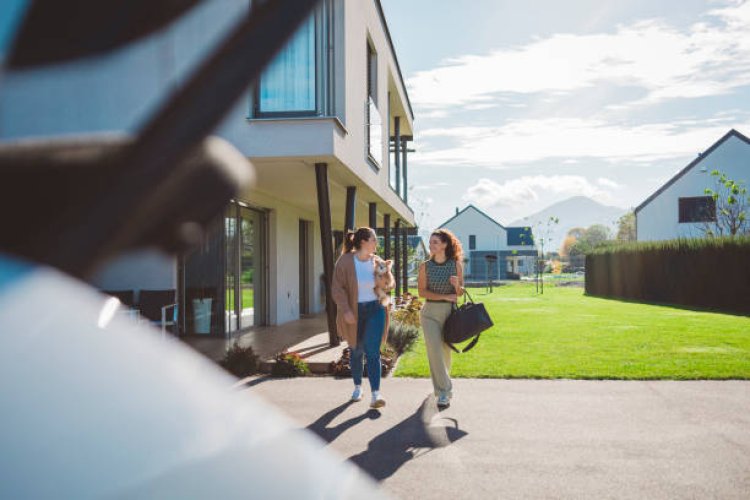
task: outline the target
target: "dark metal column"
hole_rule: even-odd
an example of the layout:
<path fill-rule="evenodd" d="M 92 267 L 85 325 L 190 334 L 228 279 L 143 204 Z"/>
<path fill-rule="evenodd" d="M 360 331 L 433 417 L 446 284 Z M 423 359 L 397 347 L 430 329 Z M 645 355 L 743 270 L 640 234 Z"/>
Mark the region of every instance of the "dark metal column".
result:
<path fill-rule="evenodd" d="M 346 193 L 346 205 L 344 234 L 348 233 L 346 232 L 354 230 L 355 220 L 356 194 L 356 186 L 348 186 Z"/>
<path fill-rule="evenodd" d="M 369 203 L 369 227 L 373 229 L 373 230 L 377 230 L 377 204 L 373 202 L 374 203 Z"/>
<path fill-rule="evenodd" d="M 396 116 L 394 119 L 394 152 L 395 168 L 396 184 L 395 189 L 400 198 L 402 196 L 401 191 L 401 174 L 400 163 L 401 157 L 400 150 L 401 144 L 400 121 L 400 117 Z"/>
<path fill-rule="evenodd" d="M 407 140 L 405 137 L 402 142 L 402 160 L 403 194 L 402 198 L 404 202 L 408 204 L 408 192 L 407 169 Z"/>
<path fill-rule="evenodd" d="M 395 288 L 396 297 L 400 297 L 401 293 L 401 253 L 400 249 L 401 247 L 400 243 L 401 239 L 400 237 L 401 229 L 401 220 L 397 219 L 395 224 L 394 231 L 395 252 L 394 253 L 394 266 Z"/>
<path fill-rule="evenodd" d="M 324 271 L 324 276 L 326 303 L 326 310 L 329 335 L 329 344 L 331 347 L 338 346 L 340 342 L 337 334 L 336 325 L 336 311 L 331 292 L 331 287 L 333 272 L 334 260 L 332 242 L 333 237 L 332 232 L 330 202 L 327 169 L 328 165 L 325 163 L 315 163 L 316 181 L 322 252 Z"/>
<path fill-rule="evenodd" d="M 391 218 L 390 214 L 384 214 L 384 221 L 383 225 L 384 229 L 384 259 L 387 260 L 391 258 L 391 228 L 390 226 L 391 222 Z"/>
<path fill-rule="evenodd" d="M 402 233 L 403 236 L 402 241 L 402 271 L 403 289 L 404 293 L 408 292 L 408 247 L 408 233 L 407 228 L 403 228 Z"/>

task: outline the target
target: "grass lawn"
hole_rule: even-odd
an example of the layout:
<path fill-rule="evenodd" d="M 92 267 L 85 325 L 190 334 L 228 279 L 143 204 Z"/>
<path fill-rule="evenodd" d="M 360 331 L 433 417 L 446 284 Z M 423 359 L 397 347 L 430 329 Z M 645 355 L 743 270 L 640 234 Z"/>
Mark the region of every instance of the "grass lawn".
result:
<path fill-rule="evenodd" d="M 602 299 L 585 296 L 582 288 L 546 286 L 544 296 L 537 295 L 533 284 L 520 283 L 496 288 L 491 295 L 478 288 L 472 295 L 476 301 L 484 302 L 496 326 L 483 334 L 479 343 L 469 354 L 453 354 L 452 375 L 456 377 L 503 378 L 642 379 L 750 379 L 750 318 L 744 317 Z M 400 358 L 395 375 L 405 377 L 429 377 L 429 372 L 423 340 L 419 339 L 413 350 Z"/>
<path fill-rule="evenodd" d="M 242 308 L 247 308 L 254 307 L 254 290 L 251 288 L 243 288 L 241 297 L 242 303 Z M 234 290 L 226 290 L 226 304 L 228 310 L 234 310 Z"/>

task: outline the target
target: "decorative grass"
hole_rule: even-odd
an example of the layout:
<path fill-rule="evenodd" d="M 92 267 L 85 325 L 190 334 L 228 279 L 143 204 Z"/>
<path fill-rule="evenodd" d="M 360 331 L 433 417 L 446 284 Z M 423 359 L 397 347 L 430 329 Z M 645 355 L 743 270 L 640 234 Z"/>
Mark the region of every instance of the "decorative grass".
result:
<path fill-rule="evenodd" d="M 750 236 L 738 236 L 734 237 L 696 238 L 682 238 L 669 240 L 647 241 L 640 242 L 636 241 L 628 242 L 613 241 L 603 242 L 589 253 L 595 255 L 622 252 L 643 252 L 662 251 L 669 250 L 674 251 L 699 250 L 707 248 L 716 249 L 743 248 L 750 245 Z"/>
<path fill-rule="evenodd" d="M 485 303 L 496 326 L 483 334 L 479 343 L 469 354 L 453 355 L 452 375 L 456 377 L 495 378 L 643 379 L 750 379 L 750 318 L 746 317 L 604 299 L 585 296 L 581 288 L 545 286 L 545 295 L 536 295 L 533 284 L 520 283 L 497 288 L 491 295 L 473 291 L 474 299 Z M 394 375 L 404 377 L 429 377 L 429 372 L 423 338 L 419 339 L 413 350 L 402 357 Z"/>

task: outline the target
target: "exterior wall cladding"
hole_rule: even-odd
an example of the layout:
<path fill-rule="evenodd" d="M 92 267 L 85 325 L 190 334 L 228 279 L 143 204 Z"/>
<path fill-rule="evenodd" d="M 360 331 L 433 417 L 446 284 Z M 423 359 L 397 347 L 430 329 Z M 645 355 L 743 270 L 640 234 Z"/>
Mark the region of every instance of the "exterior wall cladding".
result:
<path fill-rule="evenodd" d="M 326 86 L 325 108 L 307 116 L 285 116 L 257 119 L 253 111 L 254 88 L 235 105 L 216 132 L 249 158 L 257 172 L 257 184 L 240 195 L 237 200 L 264 214 L 266 223 L 265 246 L 265 316 L 264 323 L 280 324 L 300 317 L 300 221 L 310 221 L 309 313 L 322 311 L 320 278 L 323 268 L 314 168 L 315 163 L 328 163 L 333 229 L 343 229 L 346 186 L 358 187 L 355 225 L 368 225 L 368 204 L 377 203 L 378 225 L 386 213 L 408 225 L 414 225 L 414 214 L 391 186 L 388 137 L 392 134 L 394 117 L 399 115 L 402 134 L 413 136 L 413 115 L 379 1 L 327 0 L 325 20 L 318 12 L 315 27 L 325 21 L 332 57 L 325 65 L 315 60 L 315 79 Z M 42 137 L 106 133 L 133 134 L 156 111 L 166 95 L 179 86 L 251 5 L 248 0 L 214 0 L 202 3 L 167 29 L 125 48 L 94 59 L 25 72 L 5 73 L 0 93 L 0 141 Z M 177 289 L 179 259 L 143 251 L 114 262 L 93 281 L 96 286 L 111 290 Z M 368 162 L 366 130 L 367 74 L 367 47 L 369 43 L 377 55 L 375 88 L 377 109 L 380 115 L 381 165 Z"/>

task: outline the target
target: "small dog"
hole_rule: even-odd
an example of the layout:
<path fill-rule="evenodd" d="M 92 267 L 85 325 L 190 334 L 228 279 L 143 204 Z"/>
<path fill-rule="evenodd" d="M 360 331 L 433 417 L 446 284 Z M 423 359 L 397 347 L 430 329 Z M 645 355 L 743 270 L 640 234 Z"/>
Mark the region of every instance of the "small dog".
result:
<path fill-rule="evenodd" d="M 377 260 L 375 264 L 374 276 L 375 278 L 375 284 L 374 291 L 380 302 L 386 308 L 390 303 L 390 297 L 389 293 L 395 286 L 395 280 L 392 271 L 392 260 Z"/>

